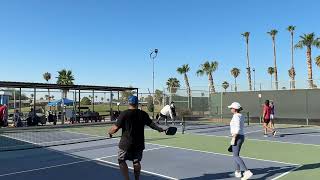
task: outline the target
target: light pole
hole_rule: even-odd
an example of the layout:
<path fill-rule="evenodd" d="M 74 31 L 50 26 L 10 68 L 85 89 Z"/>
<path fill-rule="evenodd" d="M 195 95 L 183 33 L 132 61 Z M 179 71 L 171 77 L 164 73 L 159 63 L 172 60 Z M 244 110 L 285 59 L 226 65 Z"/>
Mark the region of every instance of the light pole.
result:
<path fill-rule="evenodd" d="M 153 76 L 152 74 L 153 78 L 153 94 L 152 99 L 153 97 L 152 101 L 153 100 L 152 102 L 153 106 L 153 120 L 154 118 L 154 117 L 155 113 L 154 115 L 155 108 L 154 101 L 155 103 L 154 99 L 155 91 L 155 83 L 154 79 L 155 79 L 154 71 L 155 67 L 154 68 L 155 58 L 156 58 L 158 53 L 158 49 L 154 49 L 150 54 L 150 59 L 152 60 L 153 66 Z"/>
<path fill-rule="evenodd" d="M 254 82 L 254 92 L 256 90 L 256 86 L 255 73 L 255 68 L 253 68 Z"/>

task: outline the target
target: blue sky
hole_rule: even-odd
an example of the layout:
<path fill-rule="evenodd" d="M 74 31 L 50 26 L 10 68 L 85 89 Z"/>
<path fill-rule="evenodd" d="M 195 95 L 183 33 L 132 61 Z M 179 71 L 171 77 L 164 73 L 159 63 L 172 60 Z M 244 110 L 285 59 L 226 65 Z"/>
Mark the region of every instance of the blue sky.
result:
<path fill-rule="evenodd" d="M 320 36 L 320 29 L 318 9 L 320 2 L 316 0 L 280 0 L 157 0 L 34 0 L 0 0 L 0 42 L 1 80 L 14 81 L 43 82 L 42 74 L 47 71 L 56 76 L 56 71 L 65 68 L 73 70 L 77 84 L 89 84 L 126 86 L 131 85 L 145 90 L 152 87 L 152 64 L 149 58 L 150 49 L 159 48 L 159 53 L 156 64 L 156 88 L 163 88 L 168 77 L 177 77 L 184 84 L 182 76 L 176 73 L 176 67 L 187 63 L 191 66 L 190 79 L 191 87 L 207 86 L 207 77 L 197 77 L 195 73 L 201 63 L 205 60 L 216 60 L 220 63 L 217 71 L 214 75 L 216 83 L 220 84 L 225 80 L 233 82 L 230 72 L 232 67 L 239 67 L 242 71 L 239 80 L 243 89 L 247 87 L 245 68 L 246 64 L 244 40 L 240 34 L 245 31 L 251 31 L 250 48 L 251 66 L 256 68 L 257 82 L 263 82 L 265 87 L 270 87 L 270 78 L 266 72 L 268 67 L 273 65 L 273 56 L 271 38 L 266 32 L 274 28 L 278 29 L 279 33 L 276 40 L 278 57 L 279 73 L 279 80 L 287 83 L 289 79 L 287 71 L 290 67 L 290 34 L 284 29 L 290 24 L 297 26 L 295 42 L 302 33 L 314 32 Z M 305 50 L 297 50 L 295 54 L 297 78 L 301 86 L 305 84 L 307 75 L 305 55 Z M 314 77 L 320 79 L 320 69 L 314 66 Z M 320 54 L 320 50 L 313 49 L 313 57 Z"/>

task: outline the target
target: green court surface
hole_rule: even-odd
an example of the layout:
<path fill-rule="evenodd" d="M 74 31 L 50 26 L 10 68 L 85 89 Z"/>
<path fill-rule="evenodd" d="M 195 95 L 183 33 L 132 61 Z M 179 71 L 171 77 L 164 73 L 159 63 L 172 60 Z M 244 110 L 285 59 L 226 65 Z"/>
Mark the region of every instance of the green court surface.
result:
<path fill-rule="evenodd" d="M 300 167 L 279 178 L 285 180 L 316 179 L 316 177 L 320 177 L 320 145 L 307 145 L 282 142 L 268 141 L 250 140 L 248 137 L 242 149 L 242 156 L 254 159 L 275 161 L 296 164 Z M 145 130 L 146 142 L 149 143 L 187 149 L 227 155 L 232 155 L 226 150 L 230 141 L 229 137 L 218 137 L 195 134 L 184 134 L 178 133 L 174 136 L 165 136 L 164 134 L 156 132 L 148 129 Z M 107 128 L 109 127 L 98 127 L 94 128 L 88 127 L 90 128 L 74 128 L 73 131 L 101 136 L 106 136 Z"/>

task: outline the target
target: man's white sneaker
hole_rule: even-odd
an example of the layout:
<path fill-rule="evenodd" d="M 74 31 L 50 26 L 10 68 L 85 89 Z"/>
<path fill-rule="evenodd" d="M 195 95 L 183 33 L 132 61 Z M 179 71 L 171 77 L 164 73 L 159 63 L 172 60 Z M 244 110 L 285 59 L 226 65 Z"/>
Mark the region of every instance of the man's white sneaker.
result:
<path fill-rule="evenodd" d="M 250 179 L 253 175 L 253 173 L 249 170 L 247 171 L 245 171 L 243 175 L 243 178 L 240 180 L 246 180 Z"/>
<path fill-rule="evenodd" d="M 242 178 L 242 174 L 241 171 L 236 171 L 235 173 L 235 177 L 238 178 Z"/>

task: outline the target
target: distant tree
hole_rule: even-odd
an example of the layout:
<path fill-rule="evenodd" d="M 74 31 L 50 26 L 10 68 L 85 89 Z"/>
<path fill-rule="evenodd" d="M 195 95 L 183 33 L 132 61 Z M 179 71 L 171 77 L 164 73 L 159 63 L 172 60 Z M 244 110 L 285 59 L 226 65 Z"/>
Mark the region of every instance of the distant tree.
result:
<path fill-rule="evenodd" d="M 226 91 L 229 87 L 229 83 L 226 81 L 225 80 L 222 84 L 222 86 L 225 91 L 226 93 Z"/>
<path fill-rule="evenodd" d="M 276 53 L 276 47 L 275 38 L 278 32 L 276 29 L 272 29 L 271 31 L 267 32 L 271 37 L 272 39 L 273 48 L 274 60 L 274 66 L 275 82 L 276 90 L 278 90 L 278 72 L 277 68 Z"/>
<path fill-rule="evenodd" d="M 121 95 L 120 100 L 122 103 L 126 103 L 127 102 L 129 97 L 133 95 L 134 95 L 135 91 L 127 90 L 125 91 L 120 92 Z M 131 87 L 133 86 L 128 86 Z"/>
<path fill-rule="evenodd" d="M 163 91 L 157 89 L 156 88 L 154 97 L 155 99 L 155 104 L 157 105 L 161 105 L 163 100 Z"/>
<path fill-rule="evenodd" d="M 235 81 L 235 92 L 237 92 L 237 81 L 236 81 L 238 76 L 240 75 L 240 69 L 236 68 L 233 68 L 231 71 L 231 75 L 234 77 Z"/>
<path fill-rule="evenodd" d="M 75 81 L 74 75 L 73 75 L 71 70 L 68 70 L 64 69 L 60 71 L 58 71 L 59 76 L 58 74 L 57 80 L 57 84 L 62 85 L 73 85 L 74 83 L 74 79 Z M 63 98 L 67 98 L 67 94 L 69 90 L 68 89 L 64 89 L 63 92 Z"/>
<path fill-rule="evenodd" d="M 250 60 L 249 57 L 249 42 L 250 32 L 245 32 L 241 34 L 245 39 L 246 43 L 246 48 L 247 64 L 247 76 L 249 87 L 250 92 L 252 89 L 251 74 Z"/>
<path fill-rule="evenodd" d="M 147 108 L 149 112 L 153 112 L 154 111 L 153 98 L 150 94 L 149 96 L 144 99 L 147 101 Z"/>
<path fill-rule="evenodd" d="M 314 82 L 313 81 L 312 61 L 312 47 L 320 48 L 320 38 L 317 38 L 314 33 L 309 33 L 311 34 L 305 34 L 302 36 L 300 36 L 300 40 L 295 46 L 295 48 L 299 48 L 301 49 L 305 47 L 306 47 L 306 55 L 308 72 L 308 76 L 309 88 L 314 88 L 315 86 Z"/>
<path fill-rule="evenodd" d="M 268 73 L 271 77 L 271 90 L 273 87 L 272 77 L 275 72 L 275 71 L 274 67 L 269 67 L 267 71 Z"/>
<path fill-rule="evenodd" d="M 294 32 L 296 27 L 291 25 L 287 27 L 287 29 L 290 33 L 291 37 L 291 68 L 289 70 L 289 77 L 291 78 L 291 82 L 290 85 L 292 89 L 295 89 L 295 77 L 296 75 L 294 65 Z"/>
<path fill-rule="evenodd" d="M 92 101 L 87 97 L 84 97 L 82 98 L 80 103 L 82 104 L 80 105 L 91 105 Z"/>
<path fill-rule="evenodd" d="M 104 102 L 104 97 L 101 97 L 101 102 Z"/>
<path fill-rule="evenodd" d="M 24 100 L 28 100 L 29 98 L 23 93 L 21 93 L 21 98 L 20 95 L 20 91 L 19 90 L 9 89 L 8 90 L 9 92 L 13 94 L 15 93 L 16 99 L 17 100 L 21 100 L 19 99 Z M 14 100 L 14 96 L 10 96 L 9 99 L 10 100 Z"/>
<path fill-rule="evenodd" d="M 172 77 L 168 79 L 166 83 L 167 87 L 167 90 L 172 93 L 174 94 L 178 91 L 177 90 L 180 86 L 180 81 L 176 78 L 172 78 Z"/>
<path fill-rule="evenodd" d="M 190 70 L 190 68 L 188 64 L 186 64 L 182 65 L 183 66 L 177 68 L 177 72 L 182 75 L 184 76 L 185 83 L 187 90 L 188 97 L 189 101 L 188 106 L 189 110 L 191 107 L 191 99 L 192 95 L 191 94 L 191 89 L 188 76 L 187 74 Z"/>
<path fill-rule="evenodd" d="M 211 62 L 208 61 L 204 62 L 204 63 L 200 65 L 200 69 L 197 71 L 197 75 L 200 76 L 207 75 L 208 77 L 209 85 L 211 94 L 212 93 L 216 92 L 215 91 L 215 89 L 213 77 L 213 73 L 217 70 L 218 66 L 218 62 L 217 61 L 213 61 Z"/>

